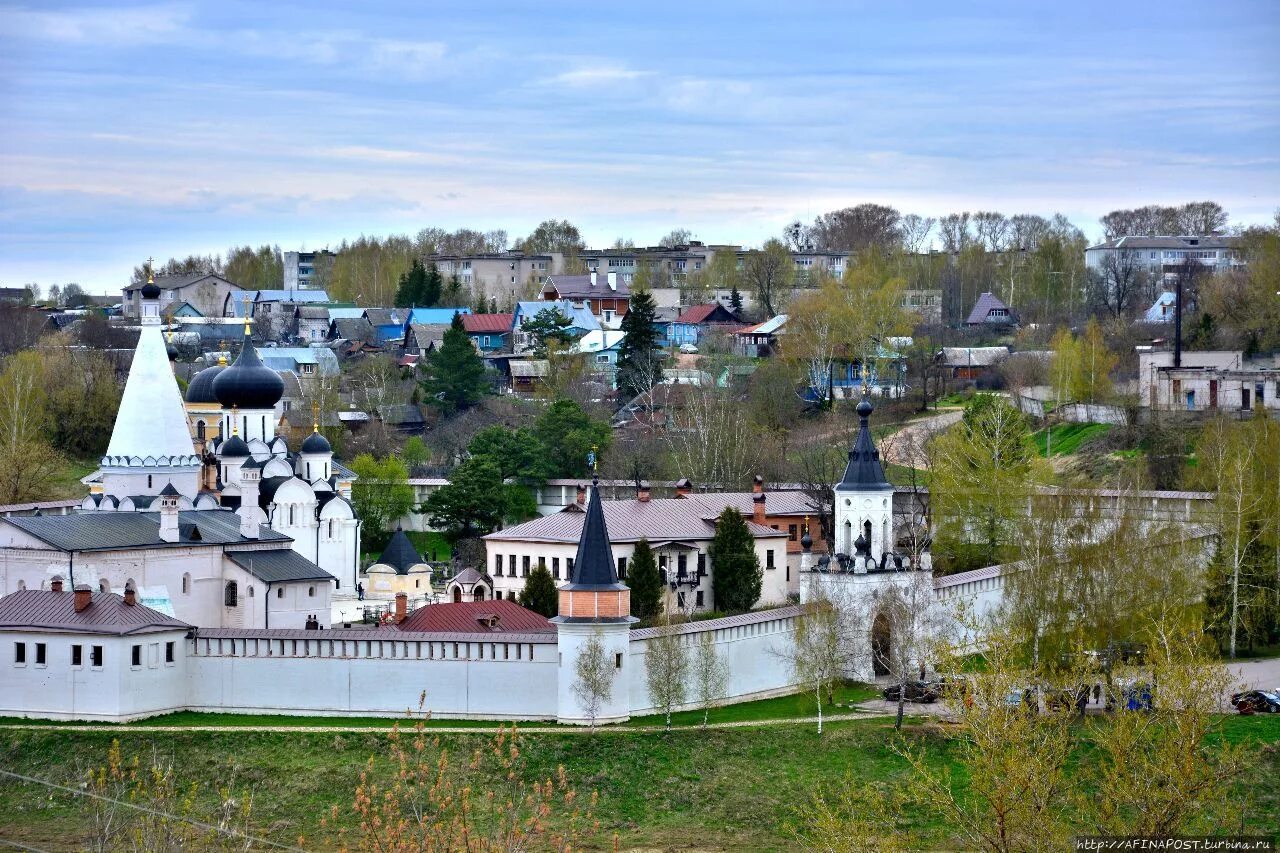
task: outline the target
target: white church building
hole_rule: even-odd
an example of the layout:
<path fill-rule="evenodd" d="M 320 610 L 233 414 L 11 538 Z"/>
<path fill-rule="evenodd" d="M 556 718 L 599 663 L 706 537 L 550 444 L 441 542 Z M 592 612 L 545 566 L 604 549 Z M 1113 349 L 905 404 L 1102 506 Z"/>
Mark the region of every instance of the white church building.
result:
<path fill-rule="evenodd" d="M 143 604 L 196 627 L 302 628 L 313 616 L 327 623 L 332 592 L 346 582 L 353 591 L 358 564 L 359 528 L 347 494 L 341 494 L 328 441 L 315 431 L 294 455 L 275 431 L 274 406 L 284 388 L 279 376 L 261 363 L 246 326 L 242 349 L 233 365 L 203 370 L 192 386 L 211 385 L 221 405 L 225 439 L 203 456 L 197 453 L 160 325 L 159 288 L 151 281 L 139 291 L 142 327 L 108 447 L 80 512 L 65 516 L 0 517 L 0 588 L 6 593 L 86 585 L 99 592 L 134 593 Z"/>

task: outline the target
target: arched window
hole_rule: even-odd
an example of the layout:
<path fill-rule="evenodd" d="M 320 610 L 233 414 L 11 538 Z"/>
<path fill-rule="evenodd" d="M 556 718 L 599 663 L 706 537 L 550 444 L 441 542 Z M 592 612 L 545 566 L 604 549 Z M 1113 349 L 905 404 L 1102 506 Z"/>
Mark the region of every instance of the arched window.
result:
<path fill-rule="evenodd" d="M 485 600 L 485 590 L 483 586 L 477 585 L 473 591 L 473 601 L 481 601 Z"/>
<path fill-rule="evenodd" d="M 844 553 L 853 554 L 853 544 L 852 525 L 850 521 L 846 521 L 844 528 Z"/>
<path fill-rule="evenodd" d="M 870 550 L 872 539 L 872 525 L 870 520 L 865 520 L 863 527 L 863 532 L 868 545 L 868 549 Z"/>
<path fill-rule="evenodd" d="M 148 489 L 151 489 L 153 485 L 153 476 L 148 474 L 147 479 L 147 485 Z"/>
<path fill-rule="evenodd" d="M 454 602 L 462 602 L 462 592 L 460 586 L 455 586 L 453 590 L 453 595 L 452 597 Z"/>
<path fill-rule="evenodd" d="M 191 577 L 190 573 L 184 573 L 182 577 L 182 583 L 181 588 L 183 594 L 190 594 L 191 588 Z"/>
<path fill-rule="evenodd" d="M 99 590 L 104 593 L 110 591 L 110 587 L 109 583 L 107 579 L 103 578 L 104 579 L 100 579 L 99 586 Z"/>
<path fill-rule="evenodd" d="M 202 420 L 198 420 L 196 426 L 197 438 L 203 442 L 206 438 L 206 423 Z"/>
<path fill-rule="evenodd" d="M 277 598 L 281 600 L 284 596 L 284 591 L 283 587 L 277 587 Z"/>
<path fill-rule="evenodd" d="M 255 594 L 255 587 L 251 585 L 247 588 L 247 594 L 250 599 L 254 598 Z"/>
<path fill-rule="evenodd" d="M 224 605 L 227 607 L 234 607 L 238 606 L 238 587 L 236 581 L 230 581 L 225 585 L 224 596 Z"/>
<path fill-rule="evenodd" d="M 292 526 L 296 524 L 296 520 L 295 505 L 291 504 L 288 507 L 288 524 Z"/>
<path fill-rule="evenodd" d="M 316 587 L 313 585 L 308 587 L 308 597 L 314 597 L 316 592 Z"/>

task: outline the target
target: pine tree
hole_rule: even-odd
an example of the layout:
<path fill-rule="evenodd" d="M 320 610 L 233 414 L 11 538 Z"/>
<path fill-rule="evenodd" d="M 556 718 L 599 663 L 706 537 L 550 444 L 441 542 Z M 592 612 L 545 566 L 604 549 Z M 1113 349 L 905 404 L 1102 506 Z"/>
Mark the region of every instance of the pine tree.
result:
<path fill-rule="evenodd" d="M 625 334 L 619 351 L 617 377 L 620 398 L 629 400 L 659 383 L 662 377 L 661 362 L 657 356 L 658 344 L 658 331 L 656 327 L 656 305 L 649 291 L 641 290 L 632 296 L 628 310 L 622 319 L 620 328 Z"/>
<path fill-rule="evenodd" d="M 443 278 L 434 262 L 426 269 L 420 293 L 421 297 L 420 307 L 432 307 L 438 305 L 442 294 L 443 284 Z"/>
<path fill-rule="evenodd" d="M 751 609 L 761 596 L 763 575 L 755 550 L 754 538 L 741 514 L 731 507 L 726 507 L 717 520 L 715 534 L 709 552 L 712 561 L 713 591 L 716 609 L 729 612 L 743 612 Z"/>
<path fill-rule="evenodd" d="M 521 606 L 538 613 L 548 618 L 555 616 L 558 609 L 558 596 L 555 583 L 550 573 L 543 563 L 539 563 L 531 572 L 522 591 L 518 594 L 518 602 Z"/>
<path fill-rule="evenodd" d="M 427 278 L 427 272 L 418 260 L 414 259 L 409 270 L 400 276 L 394 302 L 396 307 L 410 307 L 416 305 L 424 305 L 423 301 Z"/>
<path fill-rule="evenodd" d="M 455 314 L 450 327 L 444 334 L 441 347 L 429 355 L 426 365 L 427 377 L 421 382 L 428 403 L 448 414 L 469 408 L 477 403 L 488 390 L 484 364 L 464 328 L 460 314 Z"/>
<path fill-rule="evenodd" d="M 738 314 L 741 312 L 743 305 L 743 299 L 735 283 L 731 290 L 729 302 L 729 308 L 733 313 Z"/>
<path fill-rule="evenodd" d="M 661 615 L 663 607 L 662 596 L 662 583 L 656 560 L 647 538 L 641 538 L 636 545 L 631 559 L 626 582 L 631 590 L 631 613 L 643 622 L 651 622 Z"/>

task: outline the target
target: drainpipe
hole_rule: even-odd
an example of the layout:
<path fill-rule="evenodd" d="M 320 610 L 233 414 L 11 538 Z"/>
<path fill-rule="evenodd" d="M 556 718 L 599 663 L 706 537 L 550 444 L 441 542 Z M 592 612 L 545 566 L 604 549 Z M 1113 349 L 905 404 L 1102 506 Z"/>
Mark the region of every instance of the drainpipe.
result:
<path fill-rule="evenodd" d="M 74 568 L 74 550 L 69 553 L 69 589 L 74 591 L 75 587 Z"/>
<path fill-rule="evenodd" d="M 264 596 L 264 628 L 269 629 L 270 625 L 269 624 L 270 618 L 271 582 L 267 582 L 266 587 L 266 593 Z"/>

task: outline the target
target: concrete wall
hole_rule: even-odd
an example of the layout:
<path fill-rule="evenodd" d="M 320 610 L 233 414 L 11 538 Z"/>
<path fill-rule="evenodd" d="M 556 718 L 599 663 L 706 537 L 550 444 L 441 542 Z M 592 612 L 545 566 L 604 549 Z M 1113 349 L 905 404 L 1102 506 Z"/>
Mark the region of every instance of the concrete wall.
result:
<path fill-rule="evenodd" d="M 182 709 L 186 703 L 184 632 L 178 630 L 128 637 L 22 632 L 0 632 L 0 715 L 64 719 L 122 721 Z M 26 644 L 26 664 L 15 663 L 15 643 Z M 92 666 L 91 650 L 95 645 L 103 648 L 102 667 Z M 36 643 L 45 643 L 45 665 L 36 664 Z M 81 646 L 81 666 L 72 666 L 72 648 L 75 644 Z M 174 643 L 174 663 L 165 663 L 165 644 Z M 140 645 L 141 665 L 132 667 L 132 646 Z"/>
<path fill-rule="evenodd" d="M 391 631 L 207 632 L 188 642 L 187 705 L 196 710 L 267 714 L 401 716 L 416 708 L 425 692 L 425 708 L 441 718 L 555 719 L 558 653 L 554 635 L 446 635 Z"/>

